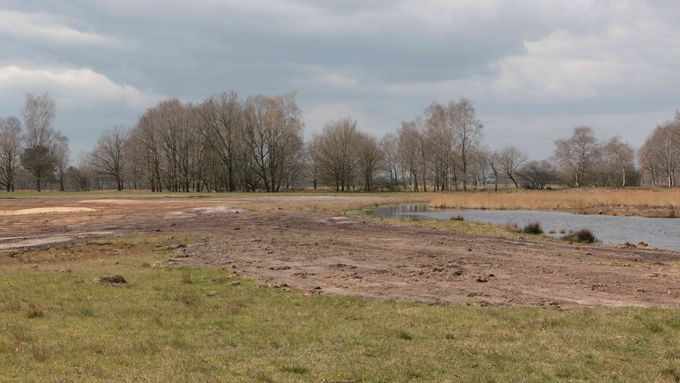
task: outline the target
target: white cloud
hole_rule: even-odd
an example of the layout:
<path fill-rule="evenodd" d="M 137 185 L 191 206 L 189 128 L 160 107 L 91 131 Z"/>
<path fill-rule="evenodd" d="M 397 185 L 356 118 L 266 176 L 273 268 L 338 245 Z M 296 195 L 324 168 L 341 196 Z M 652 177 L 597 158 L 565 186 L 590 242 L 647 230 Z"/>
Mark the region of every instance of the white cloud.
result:
<path fill-rule="evenodd" d="M 42 93 L 47 92 L 56 98 L 59 107 L 76 108 L 93 105 L 99 103 L 118 103 L 134 109 L 141 109 L 149 106 L 161 98 L 148 90 L 141 90 L 131 85 L 117 83 L 106 76 L 87 68 L 31 67 L 9 65 L 0 67 L 0 94 L 4 99 L 17 98 L 23 98 L 23 93 Z"/>
<path fill-rule="evenodd" d="M 6 36 L 22 40 L 29 40 L 65 44 L 104 45 L 118 45 L 124 43 L 118 39 L 91 32 L 81 31 L 58 21 L 52 16 L 43 14 L 27 13 L 0 9 L 0 35 Z"/>

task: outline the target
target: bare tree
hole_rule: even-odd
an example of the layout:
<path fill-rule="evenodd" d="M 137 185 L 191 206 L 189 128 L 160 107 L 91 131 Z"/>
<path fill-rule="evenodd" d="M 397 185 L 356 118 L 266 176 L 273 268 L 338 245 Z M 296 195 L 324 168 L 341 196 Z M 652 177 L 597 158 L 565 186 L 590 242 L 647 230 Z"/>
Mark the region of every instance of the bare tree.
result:
<path fill-rule="evenodd" d="M 384 157 L 384 165 L 388 175 L 388 187 L 392 190 L 399 189 L 403 181 L 400 170 L 398 148 L 398 137 L 392 133 L 387 133 L 382 139 L 380 143 L 380 148 Z"/>
<path fill-rule="evenodd" d="M 124 173 L 126 169 L 128 157 L 126 151 L 130 135 L 128 130 L 119 126 L 114 127 L 114 128 L 103 133 L 98 140 L 96 147 L 90 155 L 90 162 L 96 173 L 100 175 L 110 176 L 115 179 L 117 190 L 120 191 L 124 188 Z"/>
<path fill-rule="evenodd" d="M 450 125 L 446 108 L 438 103 L 433 102 L 425 111 L 425 123 L 426 127 L 425 134 L 426 146 L 429 151 L 429 158 L 431 166 L 434 190 L 448 190 L 450 175 L 455 164 L 453 162 L 453 131 Z"/>
<path fill-rule="evenodd" d="M 228 184 L 228 191 L 232 192 L 236 190 L 237 161 L 242 154 L 241 134 L 243 130 L 243 113 L 241 105 L 235 92 L 228 92 L 210 98 L 200 105 L 199 112 L 202 117 L 203 122 L 201 131 L 208 146 L 219 158 L 222 162 L 225 171 Z"/>
<path fill-rule="evenodd" d="M 67 137 L 58 132 L 55 135 L 54 147 L 53 150 L 56 166 L 57 180 L 59 184 L 59 191 L 65 191 L 65 173 L 69 163 L 70 157 L 69 141 Z"/>
<path fill-rule="evenodd" d="M 320 135 L 314 135 L 310 141 L 305 144 L 305 168 L 307 176 L 312 182 L 314 191 L 317 189 L 319 182 L 322 177 L 321 160 L 321 153 L 319 152 L 322 144 Z"/>
<path fill-rule="evenodd" d="M 457 147 L 458 154 L 460 158 L 463 181 L 463 189 L 467 191 L 468 173 L 468 169 L 471 151 L 473 151 L 481 138 L 483 125 L 476 117 L 476 113 L 472 102 L 465 98 L 461 98 L 458 102 L 452 101 L 448 106 L 448 111 L 454 137 L 454 143 Z"/>
<path fill-rule="evenodd" d="M 330 183 L 334 183 L 337 191 L 342 191 L 349 190 L 354 184 L 354 178 L 357 173 L 357 156 L 360 133 L 357 128 L 357 122 L 347 117 L 328 123 L 325 127 L 321 135 L 315 138 L 317 145 L 315 153 L 317 162 L 318 161 L 323 179 Z"/>
<path fill-rule="evenodd" d="M 658 178 L 662 171 L 661 171 L 660 167 L 655 158 L 654 147 L 654 143 L 648 138 L 639 150 L 638 155 L 639 159 L 640 167 L 643 173 L 649 176 L 651 183 L 654 187 L 658 185 Z"/>
<path fill-rule="evenodd" d="M 421 164 L 422 158 L 420 150 L 421 144 L 423 140 L 423 136 L 415 121 L 403 122 L 401 128 L 398 133 L 398 155 L 401 165 L 407 170 L 409 177 L 409 184 L 413 183 L 415 192 L 419 191 L 419 186 L 418 177 L 422 168 Z"/>
<path fill-rule="evenodd" d="M 497 163 L 502 173 L 514 183 L 515 187 L 520 187 L 516 178 L 516 172 L 522 165 L 527 160 L 527 156 L 514 146 L 508 146 L 497 153 Z"/>
<path fill-rule="evenodd" d="M 561 139 L 556 141 L 554 157 L 562 169 L 564 173 L 569 176 L 577 188 L 583 186 L 595 166 L 600 147 L 591 128 L 582 126 L 574 128 L 572 137 L 568 139 Z"/>
<path fill-rule="evenodd" d="M 261 96 L 252 97 L 247 100 L 244 109 L 245 120 L 244 125 L 245 131 L 244 138 L 252 164 L 252 170 L 262 182 L 266 191 L 271 192 L 278 192 L 283 182 L 289 178 L 291 173 L 297 170 L 298 161 L 303 147 L 302 130 L 303 124 L 300 111 L 295 101 L 295 93 L 288 93 L 272 98 Z"/>
<path fill-rule="evenodd" d="M 486 147 L 482 145 L 478 145 L 470 154 L 469 169 L 469 173 L 475 188 L 479 187 L 481 185 L 486 185 L 487 177 L 490 166 L 490 161 L 491 151 Z"/>
<path fill-rule="evenodd" d="M 133 155 L 136 160 L 141 160 L 146 166 L 146 173 L 152 192 L 162 192 L 163 188 L 162 175 L 162 170 L 163 158 L 159 124 L 156 122 L 160 117 L 155 109 L 153 108 L 148 110 L 139 120 L 137 125 L 131 133 L 131 142 L 133 142 L 132 148 L 134 149 Z"/>
<path fill-rule="evenodd" d="M 496 192 L 498 191 L 499 173 L 500 168 L 499 165 L 500 158 L 500 154 L 497 150 L 490 153 L 489 158 L 489 163 L 490 169 L 491 169 L 494 176 L 494 191 Z"/>
<path fill-rule="evenodd" d="M 651 172 L 653 179 L 656 180 L 656 176 L 664 175 L 666 179 L 666 184 L 669 188 L 675 186 L 676 182 L 675 176 L 676 172 L 680 166 L 680 121 L 676 120 L 662 124 L 655 129 L 651 136 L 647 139 L 640 152 L 642 167 Z"/>
<path fill-rule="evenodd" d="M 364 191 L 367 192 L 373 190 L 375 177 L 381 166 L 383 158 L 383 154 L 379 146 L 377 141 L 374 137 L 361 133 L 359 139 L 357 150 L 357 168 L 363 182 Z"/>
<path fill-rule="evenodd" d="M 50 96 L 46 94 L 39 96 L 27 94 L 23 113 L 26 130 L 23 140 L 25 149 L 21 156 L 21 160 L 22 166 L 28 170 L 35 179 L 37 192 L 42 190 L 42 183 L 45 177 L 52 175 L 57 164 L 57 159 L 54 151 L 57 134 L 52 125 L 55 117 L 55 102 Z"/>
<path fill-rule="evenodd" d="M 12 116 L 5 119 L 0 119 L 0 186 L 4 187 L 8 193 L 15 190 L 15 180 L 19 165 L 19 158 L 21 150 L 21 122 L 17 118 Z"/>
<path fill-rule="evenodd" d="M 517 174 L 526 188 L 533 189 L 542 190 L 548 185 L 559 181 L 556 171 L 550 162 L 544 160 L 540 161 L 531 161 L 525 164 L 522 168 L 518 170 Z"/>
<path fill-rule="evenodd" d="M 602 146 L 604 160 L 606 166 L 605 170 L 607 174 L 614 175 L 619 174 L 621 178 L 618 178 L 618 185 L 624 188 L 627 186 L 628 176 L 635 167 L 635 150 L 629 145 L 623 142 L 619 136 L 613 138 Z"/>

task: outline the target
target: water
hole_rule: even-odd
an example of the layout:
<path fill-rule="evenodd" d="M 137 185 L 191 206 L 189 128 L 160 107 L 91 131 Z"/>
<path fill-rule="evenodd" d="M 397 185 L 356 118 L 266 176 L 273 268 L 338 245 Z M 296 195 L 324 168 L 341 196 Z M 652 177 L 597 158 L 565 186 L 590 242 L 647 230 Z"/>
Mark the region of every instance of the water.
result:
<path fill-rule="evenodd" d="M 616 244 L 645 242 L 653 247 L 672 250 L 680 250 L 680 219 L 608 216 L 604 215 L 584 215 L 561 212 L 520 210 L 429 210 L 426 204 L 401 204 L 374 208 L 371 213 L 376 216 L 410 218 L 447 220 L 453 217 L 461 216 L 467 221 L 484 222 L 503 225 L 508 224 L 515 224 L 520 227 L 533 222 L 539 222 L 546 234 L 558 237 L 568 232 L 586 228 L 591 230 L 599 240 L 607 244 Z"/>

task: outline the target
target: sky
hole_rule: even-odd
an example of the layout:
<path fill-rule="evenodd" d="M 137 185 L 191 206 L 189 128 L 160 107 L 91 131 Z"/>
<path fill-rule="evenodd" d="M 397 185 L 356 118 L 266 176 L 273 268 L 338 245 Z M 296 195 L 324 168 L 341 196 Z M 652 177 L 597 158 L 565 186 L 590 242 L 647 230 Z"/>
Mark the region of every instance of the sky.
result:
<path fill-rule="evenodd" d="M 484 127 L 485 142 L 491 149 L 513 144 L 535 159 L 551 156 L 554 140 L 570 135 L 574 126 L 590 125 L 602 140 L 618 134 L 632 146 L 640 146 L 656 125 L 672 118 L 680 103 L 680 5 L 674 0 L 524 0 L 113 0 L 80 0 L 60 1 L 0 0 L 0 117 L 21 114 L 25 93 L 49 93 L 57 102 L 56 128 L 71 138 L 72 159 L 90 149 L 102 132 L 116 125 L 132 127 L 143 112 L 164 98 L 175 96 L 194 103 L 210 95 L 234 89 L 242 96 L 296 91 L 308 138 L 333 119 L 348 116 L 357 119 L 360 129 L 379 137 L 398 128 L 403 120 L 414 120 L 433 101 L 444 102 L 466 96 L 473 102 Z"/>

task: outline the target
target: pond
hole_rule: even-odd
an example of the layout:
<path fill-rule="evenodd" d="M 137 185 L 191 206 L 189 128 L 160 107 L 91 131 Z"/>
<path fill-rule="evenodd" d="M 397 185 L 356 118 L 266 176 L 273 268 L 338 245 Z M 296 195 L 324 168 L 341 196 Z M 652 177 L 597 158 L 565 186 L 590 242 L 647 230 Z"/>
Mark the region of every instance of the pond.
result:
<path fill-rule="evenodd" d="M 539 222 L 547 235 L 559 237 L 569 232 L 585 228 L 590 229 L 600 241 L 606 244 L 616 244 L 645 242 L 653 247 L 672 250 L 680 250 L 680 219 L 611 216 L 601 215 L 586 215 L 549 211 L 513 210 L 447 210 L 429 209 L 427 204 L 398 204 L 400 205 L 382 206 L 372 209 L 370 213 L 375 216 L 424 219 L 447 220 L 453 217 L 461 216 L 467 221 L 492 223 L 501 225 L 512 224 L 522 227 L 530 223 Z"/>

